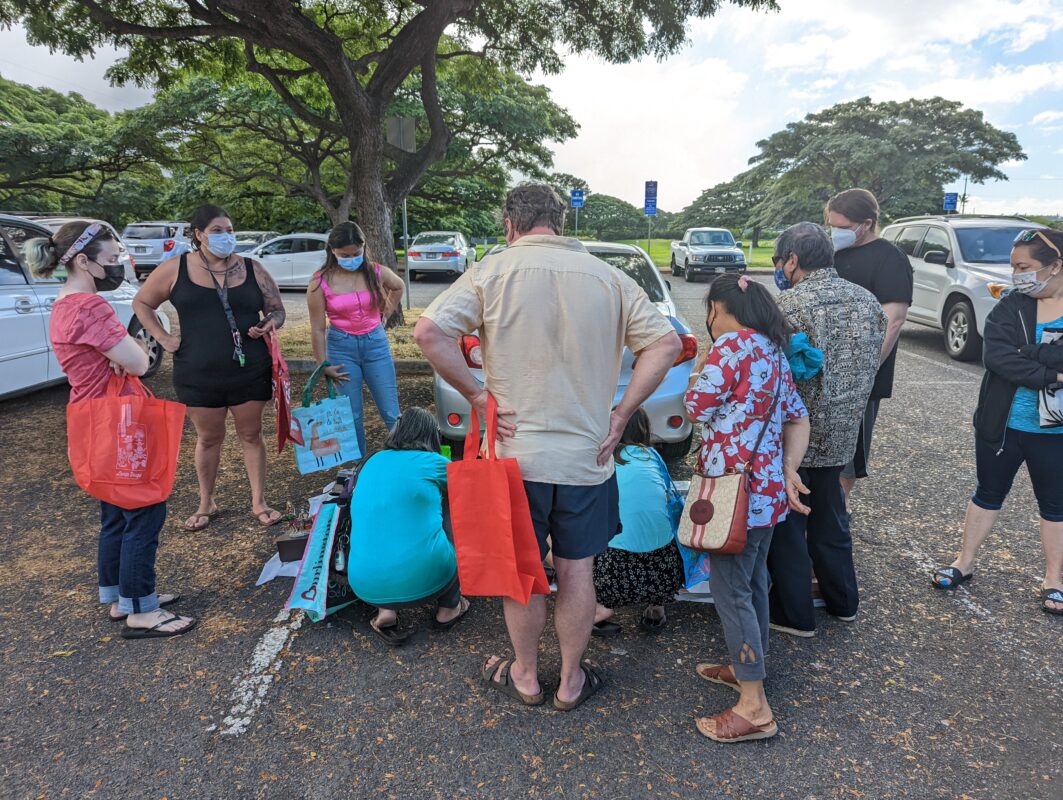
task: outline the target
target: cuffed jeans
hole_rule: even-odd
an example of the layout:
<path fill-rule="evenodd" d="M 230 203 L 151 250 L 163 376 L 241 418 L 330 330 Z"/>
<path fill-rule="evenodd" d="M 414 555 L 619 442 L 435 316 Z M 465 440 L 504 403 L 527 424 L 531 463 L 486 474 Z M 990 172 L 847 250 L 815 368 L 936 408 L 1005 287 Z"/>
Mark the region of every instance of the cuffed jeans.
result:
<path fill-rule="evenodd" d="M 832 467 L 802 469 L 798 472 L 810 492 L 808 503 L 812 510 L 808 516 L 791 511 L 786 519 L 776 526 L 768 558 L 768 566 L 771 576 L 771 619 L 776 624 L 807 631 L 814 630 L 816 626 L 810 576 L 814 570 L 827 611 L 836 616 L 848 617 L 856 614 L 859 600 L 857 581 L 853 559 L 852 541 L 840 478 L 843 466 Z"/>
<path fill-rule="evenodd" d="M 98 549 L 99 602 L 107 604 L 118 602 L 119 611 L 125 614 L 147 613 L 160 608 L 155 588 L 155 561 L 160 531 L 165 521 L 167 508 L 164 502 L 137 509 L 127 510 L 101 501 L 101 527 Z"/>
<path fill-rule="evenodd" d="M 772 528 L 749 529 L 745 549 L 737 555 L 710 554 L 710 588 L 717 612 L 720 618 L 734 673 L 738 681 L 761 681 L 767 676 L 764 661 L 768 650 L 769 624 L 768 574 L 766 561 L 772 538 Z"/>
<path fill-rule="evenodd" d="M 338 388 L 350 399 L 361 454 L 364 459 L 366 452 L 366 443 L 364 430 L 363 381 L 366 383 L 385 425 L 389 431 L 394 428 L 399 412 L 396 374 L 388 338 L 383 326 L 381 325 L 365 335 L 348 334 L 334 327 L 329 328 L 327 336 L 327 360 L 347 373 L 348 380 L 338 384 Z"/>

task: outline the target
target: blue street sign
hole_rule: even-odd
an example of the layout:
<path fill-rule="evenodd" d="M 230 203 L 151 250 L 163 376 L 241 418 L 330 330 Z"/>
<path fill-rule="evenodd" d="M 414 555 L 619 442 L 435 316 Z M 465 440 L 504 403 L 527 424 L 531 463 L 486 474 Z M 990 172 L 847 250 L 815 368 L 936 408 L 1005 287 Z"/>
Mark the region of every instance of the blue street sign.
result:
<path fill-rule="evenodd" d="M 580 189 L 572 189 L 570 193 L 571 208 L 582 208 L 584 205 L 584 190 Z"/>
<path fill-rule="evenodd" d="M 954 192 L 944 194 L 943 209 L 945 211 L 956 211 L 958 206 L 959 194 Z"/>
<path fill-rule="evenodd" d="M 645 181 L 645 192 L 644 213 L 648 216 L 655 216 L 657 212 L 657 181 Z"/>

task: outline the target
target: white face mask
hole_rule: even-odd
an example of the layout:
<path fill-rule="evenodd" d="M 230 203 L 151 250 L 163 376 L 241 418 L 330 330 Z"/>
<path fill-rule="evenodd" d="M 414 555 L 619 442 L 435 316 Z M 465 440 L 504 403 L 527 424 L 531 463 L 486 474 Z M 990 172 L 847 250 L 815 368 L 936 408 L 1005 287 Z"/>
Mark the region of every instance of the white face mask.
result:
<path fill-rule="evenodd" d="M 1037 275 L 1047 269 L 1051 268 L 1052 265 L 1048 265 L 1040 269 L 1028 272 L 1018 273 L 1013 273 L 1012 280 L 1015 291 L 1027 295 L 1036 295 L 1045 290 L 1054 275 L 1049 275 L 1049 277 L 1043 280 L 1038 280 Z"/>
<path fill-rule="evenodd" d="M 862 225 L 858 225 L 856 229 L 841 228 L 832 226 L 831 231 L 831 238 L 834 245 L 835 252 L 854 246 L 859 236 L 859 232 Z"/>

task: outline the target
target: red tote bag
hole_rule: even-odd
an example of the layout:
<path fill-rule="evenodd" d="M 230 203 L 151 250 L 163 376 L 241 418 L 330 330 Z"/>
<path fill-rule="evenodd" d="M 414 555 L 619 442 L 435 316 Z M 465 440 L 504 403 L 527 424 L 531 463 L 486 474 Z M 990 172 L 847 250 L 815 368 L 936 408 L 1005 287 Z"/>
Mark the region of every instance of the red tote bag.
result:
<path fill-rule="evenodd" d="M 105 396 L 71 404 L 67 407 L 68 453 L 75 480 L 82 489 L 97 499 L 128 510 L 140 508 L 162 502 L 170 496 L 175 478 L 186 409 L 184 404 L 156 398 L 135 376 L 111 376 Z M 126 387 L 132 388 L 135 394 L 121 395 Z"/>
<path fill-rule="evenodd" d="M 278 338 L 275 332 L 271 332 L 267 338 L 267 344 L 272 358 L 272 385 L 276 416 L 276 423 L 278 446 L 278 453 L 282 452 L 287 442 L 291 441 L 302 446 L 304 442 L 300 430 L 292 428 L 291 405 L 291 385 L 289 368 L 281 352 Z"/>
<path fill-rule="evenodd" d="M 461 593 L 472 596 L 503 596 L 526 604 L 532 594 L 549 594 L 550 590 L 543 567 L 518 463 L 515 459 L 498 459 L 495 450 L 497 427 L 497 402 L 489 395 L 487 429 L 487 454 L 481 454 L 479 418 L 473 408 L 465 444 L 464 460 L 448 464 L 448 493 Z"/>

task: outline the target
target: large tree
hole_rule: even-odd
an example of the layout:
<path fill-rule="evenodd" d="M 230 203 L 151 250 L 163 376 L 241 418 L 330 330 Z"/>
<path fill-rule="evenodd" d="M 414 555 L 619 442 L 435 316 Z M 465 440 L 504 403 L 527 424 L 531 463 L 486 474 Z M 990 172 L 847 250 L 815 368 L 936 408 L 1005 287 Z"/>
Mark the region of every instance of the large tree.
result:
<path fill-rule="evenodd" d="M 445 157 L 452 135 L 441 100 L 437 77 L 441 61 L 484 57 L 523 71 L 562 69 L 561 48 L 593 53 L 618 63 L 648 54 L 663 56 L 676 51 L 685 41 L 687 19 L 712 15 L 724 0 L 674 0 L 664 3 L 643 0 L 451 0 L 177 0 L 0 0 L 0 22 L 25 25 L 32 40 L 80 56 L 112 43 L 129 54 L 111 73 L 113 79 L 167 84 L 178 70 L 221 59 L 235 69 L 260 73 L 299 118 L 316 128 L 342 136 L 351 158 L 354 205 L 375 251 L 388 254 L 392 247 L 392 214 L 430 166 Z M 385 143 L 385 116 L 400 89 L 414 73 L 419 77 L 421 103 L 427 123 L 414 153 L 395 152 Z M 310 76 L 318 76 L 328 90 L 328 102 L 308 102 L 299 82 Z M 735 4 L 757 8 L 775 8 L 774 0 L 730 0 Z"/>

